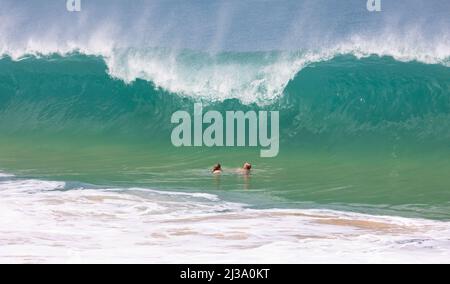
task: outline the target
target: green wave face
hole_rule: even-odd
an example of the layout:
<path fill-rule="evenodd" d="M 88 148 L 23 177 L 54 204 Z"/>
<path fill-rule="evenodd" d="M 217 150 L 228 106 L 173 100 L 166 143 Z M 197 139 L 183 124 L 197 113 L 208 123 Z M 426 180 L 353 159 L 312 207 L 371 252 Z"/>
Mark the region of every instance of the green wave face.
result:
<path fill-rule="evenodd" d="M 143 186 L 156 188 L 212 191 L 262 207 L 306 207 L 311 202 L 334 208 L 343 208 L 378 214 L 392 213 L 449 220 L 450 150 L 450 68 L 440 65 L 396 61 L 389 57 L 371 57 L 358 59 L 353 56 L 339 56 L 327 61 L 310 64 L 299 72 L 284 88 L 282 96 L 261 102 L 261 98 L 243 102 L 232 97 L 209 100 L 202 96 L 206 111 L 217 110 L 223 113 L 228 110 L 280 110 L 280 154 L 275 158 L 261 159 L 259 149 L 247 147 L 223 148 L 192 147 L 176 148 L 171 143 L 170 136 L 174 125 L 170 123 L 171 115 L 178 110 L 193 111 L 193 104 L 200 99 L 182 93 L 173 93 L 157 87 L 155 83 L 137 79 L 127 84 L 108 75 L 108 67 L 103 59 L 75 54 L 67 57 L 55 56 L 41 58 L 31 57 L 16 61 L 6 58 L 0 59 L 0 168 L 19 174 L 97 184 Z M 240 54 L 221 56 L 233 62 L 227 70 L 231 72 L 237 63 L 271 59 L 272 54 Z M 254 172 L 248 177 L 230 173 L 247 161 L 254 163 Z M 228 171 L 220 178 L 210 176 L 209 167 L 220 161 Z M 207 63 L 199 61 L 197 66 Z"/>

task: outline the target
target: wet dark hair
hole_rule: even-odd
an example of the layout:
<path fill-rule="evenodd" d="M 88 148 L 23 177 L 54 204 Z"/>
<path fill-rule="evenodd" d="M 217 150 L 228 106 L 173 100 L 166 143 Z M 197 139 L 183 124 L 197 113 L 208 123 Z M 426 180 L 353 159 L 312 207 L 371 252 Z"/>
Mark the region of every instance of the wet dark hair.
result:
<path fill-rule="evenodd" d="M 213 172 L 219 170 L 221 170 L 221 165 L 222 164 L 218 163 L 213 167 L 213 171 L 212 169 Z"/>

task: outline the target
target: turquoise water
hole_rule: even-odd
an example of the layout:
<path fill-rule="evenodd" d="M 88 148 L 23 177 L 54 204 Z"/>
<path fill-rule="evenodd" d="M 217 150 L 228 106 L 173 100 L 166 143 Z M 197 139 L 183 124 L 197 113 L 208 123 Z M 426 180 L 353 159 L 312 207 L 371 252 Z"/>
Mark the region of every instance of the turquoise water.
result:
<path fill-rule="evenodd" d="M 176 74 L 187 74 L 191 67 L 192 77 L 176 82 L 165 80 L 165 76 L 147 71 L 136 77 L 130 62 L 124 70 L 113 69 L 108 58 L 80 55 L 27 57 L 17 61 L 5 56 L 0 62 L 0 167 L 3 171 L 26 177 L 111 187 L 142 187 L 174 191 L 214 193 L 228 200 L 244 202 L 255 208 L 324 208 L 373 214 L 406 216 L 450 220 L 449 160 L 450 118 L 450 69 L 444 65 L 415 62 L 401 62 L 391 57 L 340 55 L 303 64 L 297 63 L 307 56 L 300 53 L 285 54 L 278 52 L 236 53 L 228 52 L 213 56 L 200 52 L 184 51 L 176 58 Z M 263 159 L 256 148 L 176 148 L 171 144 L 170 135 L 174 126 L 170 122 L 171 114 L 178 110 L 192 111 L 194 102 L 204 102 L 205 110 L 280 110 L 280 154 L 275 158 Z M 236 174 L 235 170 L 246 161 L 253 162 L 254 170 L 249 177 Z M 208 170 L 218 161 L 227 169 L 221 177 L 212 177 Z M 295 65 L 291 74 L 281 74 L 289 62 Z M 240 96 L 251 91 L 252 96 Z M 158 57 L 166 52 L 156 51 Z"/>
<path fill-rule="evenodd" d="M 34 1 L 0 0 L 0 263 L 59 263 L 63 262 L 126 263 L 367 263 L 449 263 L 450 250 L 450 71 L 450 0 L 402 0 L 381 2 L 381 12 L 368 12 L 366 0 L 227 0 L 193 1 L 131 0 L 82 0 L 80 12 L 68 12 L 65 1 L 44 0 Z M 280 153 L 275 158 L 260 158 L 260 147 L 174 147 L 171 142 L 171 114 L 182 109 L 192 115 L 195 102 L 203 104 L 204 111 L 280 111 Z M 220 175 L 211 175 L 211 167 L 220 161 L 225 171 Z M 254 164 L 250 175 L 238 171 L 245 161 Z"/>

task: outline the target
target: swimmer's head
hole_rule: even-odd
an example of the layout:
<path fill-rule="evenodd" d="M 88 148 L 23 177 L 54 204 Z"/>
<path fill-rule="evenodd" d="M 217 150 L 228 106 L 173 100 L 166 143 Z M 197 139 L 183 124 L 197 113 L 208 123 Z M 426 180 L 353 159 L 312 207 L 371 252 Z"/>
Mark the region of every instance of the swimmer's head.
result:
<path fill-rule="evenodd" d="M 213 167 L 212 173 L 213 172 L 221 171 L 222 170 L 221 165 L 222 164 L 218 163 Z"/>
<path fill-rule="evenodd" d="M 251 164 L 246 162 L 243 167 L 244 170 L 249 170 L 247 171 L 251 170 L 252 166 Z"/>

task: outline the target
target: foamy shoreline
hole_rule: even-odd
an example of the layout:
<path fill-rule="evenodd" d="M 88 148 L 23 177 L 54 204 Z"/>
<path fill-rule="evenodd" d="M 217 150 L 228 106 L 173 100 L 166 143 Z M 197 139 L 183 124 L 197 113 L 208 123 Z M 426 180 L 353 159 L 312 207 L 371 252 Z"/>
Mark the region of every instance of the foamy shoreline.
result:
<path fill-rule="evenodd" d="M 125 193 L 110 189 L 85 189 L 62 191 L 65 183 L 27 179 L 18 179 L 3 173 L 0 177 L 0 263 L 219 263 L 430 263 L 449 263 L 450 247 L 450 224 L 446 222 L 386 216 L 376 216 L 327 210 L 294 210 L 280 209 L 262 210 L 248 209 L 243 205 L 224 201 L 211 194 L 171 193 L 131 188 Z"/>

